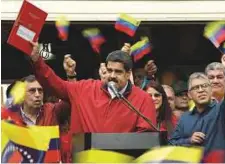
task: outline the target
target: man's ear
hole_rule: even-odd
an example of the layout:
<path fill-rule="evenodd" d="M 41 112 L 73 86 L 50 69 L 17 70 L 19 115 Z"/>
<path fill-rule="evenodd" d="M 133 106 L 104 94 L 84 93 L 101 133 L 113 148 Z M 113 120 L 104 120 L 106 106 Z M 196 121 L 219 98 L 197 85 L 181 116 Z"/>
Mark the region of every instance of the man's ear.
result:
<path fill-rule="evenodd" d="M 128 70 L 130 71 L 127 71 L 127 77 L 130 78 L 131 73 L 132 75 L 132 70 Z"/>
<path fill-rule="evenodd" d="M 225 54 L 223 54 L 221 58 L 221 62 L 225 67 Z"/>

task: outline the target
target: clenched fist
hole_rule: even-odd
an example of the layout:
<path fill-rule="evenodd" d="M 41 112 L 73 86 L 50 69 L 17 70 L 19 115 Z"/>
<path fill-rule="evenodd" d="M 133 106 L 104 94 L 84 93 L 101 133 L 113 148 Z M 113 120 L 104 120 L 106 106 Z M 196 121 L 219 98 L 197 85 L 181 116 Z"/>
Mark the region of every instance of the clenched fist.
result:
<path fill-rule="evenodd" d="M 148 76 L 153 76 L 157 71 L 157 67 L 153 60 L 149 60 L 145 66 L 144 68 Z"/>
<path fill-rule="evenodd" d="M 122 51 L 123 51 L 129 54 L 130 56 L 130 52 L 131 48 L 130 50 L 131 46 L 129 43 L 124 43 L 124 45 L 121 50 Z"/>
<path fill-rule="evenodd" d="M 68 76 L 72 76 L 76 75 L 75 68 L 76 68 L 76 64 L 75 60 L 72 59 L 70 54 L 68 54 L 64 56 L 63 66 L 65 71 L 67 75 Z"/>
<path fill-rule="evenodd" d="M 31 54 L 31 56 L 30 56 L 33 62 L 34 62 L 38 61 L 39 57 L 39 47 L 38 42 L 31 42 L 33 41 L 30 42 L 33 48 Z"/>

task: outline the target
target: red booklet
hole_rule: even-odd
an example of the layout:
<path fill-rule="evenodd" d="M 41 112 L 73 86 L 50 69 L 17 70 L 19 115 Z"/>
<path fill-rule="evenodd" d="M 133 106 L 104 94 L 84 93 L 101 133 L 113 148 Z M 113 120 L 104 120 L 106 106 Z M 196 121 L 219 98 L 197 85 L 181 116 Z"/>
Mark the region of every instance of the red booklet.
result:
<path fill-rule="evenodd" d="M 14 24 L 8 39 L 7 43 L 15 47 L 24 52 L 28 55 L 30 55 L 32 51 L 32 45 L 28 42 L 32 41 L 36 42 L 38 38 L 45 21 L 48 14 L 35 6 L 27 1 L 25 0 L 24 1 L 21 8 L 17 18 Z"/>

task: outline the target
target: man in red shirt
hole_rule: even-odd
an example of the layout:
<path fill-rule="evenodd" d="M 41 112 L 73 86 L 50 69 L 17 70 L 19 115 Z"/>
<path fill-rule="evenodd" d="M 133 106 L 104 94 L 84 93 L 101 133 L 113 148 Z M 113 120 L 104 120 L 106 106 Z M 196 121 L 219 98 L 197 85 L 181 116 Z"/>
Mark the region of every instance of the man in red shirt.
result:
<path fill-rule="evenodd" d="M 156 114 L 153 102 L 148 94 L 131 84 L 129 80 L 133 63 L 130 56 L 125 52 L 118 50 L 109 54 L 106 60 L 106 65 L 108 73 L 107 80 L 103 82 L 99 80 L 83 80 L 76 82 L 71 82 L 65 81 L 58 77 L 49 66 L 46 65 L 39 55 L 38 43 L 32 43 L 33 49 L 31 56 L 36 77 L 43 86 L 50 89 L 53 93 L 61 99 L 68 101 L 70 101 L 72 113 L 71 116 L 71 130 L 76 133 L 79 132 L 103 132 L 107 133 L 118 132 L 131 132 L 154 131 L 154 128 L 150 126 L 147 122 L 135 113 L 130 110 L 120 99 L 116 98 L 114 94 L 110 92 L 107 83 L 110 81 L 114 81 L 118 90 L 122 94 L 144 115 L 152 121 L 153 125 L 156 125 Z"/>
<path fill-rule="evenodd" d="M 61 125 L 59 121 L 59 115 L 61 115 L 61 111 L 64 110 L 64 113 L 69 112 L 70 108 L 69 104 L 65 102 L 62 101 L 57 103 L 44 103 L 43 105 L 43 100 L 44 94 L 43 89 L 39 82 L 36 79 L 34 75 L 30 75 L 26 77 L 22 78 L 24 79 L 19 80 L 27 83 L 26 87 L 24 100 L 21 106 L 17 106 L 17 109 L 13 111 L 6 109 L 1 110 L 2 115 L 2 119 L 6 119 L 6 121 L 9 117 L 14 123 L 20 126 L 33 125 L 50 126 L 59 125 L 61 128 Z M 60 147 L 61 151 L 62 162 L 71 162 L 72 159 L 71 154 L 71 149 L 62 147 L 64 146 L 63 141 L 68 138 L 62 138 L 60 133 L 61 141 Z M 10 89 L 15 84 L 11 84 L 13 85 L 7 89 L 8 93 Z M 60 157 L 55 157 L 56 159 L 60 159 Z M 9 94 L 6 95 L 9 96 Z"/>

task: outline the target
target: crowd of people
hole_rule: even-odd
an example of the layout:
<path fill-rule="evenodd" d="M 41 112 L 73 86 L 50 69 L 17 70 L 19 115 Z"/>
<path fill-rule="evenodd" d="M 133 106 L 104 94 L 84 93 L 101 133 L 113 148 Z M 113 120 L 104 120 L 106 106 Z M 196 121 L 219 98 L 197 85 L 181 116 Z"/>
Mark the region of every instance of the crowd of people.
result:
<path fill-rule="evenodd" d="M 167 131 L 168 143 L 173 145 L 188 146 L 204 146 L 206 154 L 214 150 L 225 151 L 225 104 L 224 100 L 225 92 L 225 75 L 224 54 L 220 62 L 214 62 L 209 64 L 205 69 L 205 73 L 201 72 L 195 72 L 190 75 L 188 81 L 172 81 L 168 83 L 160 81 L 156 75 L 157 67 L 153 60 L 148 61 L 144 67 L 139 69 L 133 70 L 133 63 L 130 54 L 130 45 L 126 42 L 121 50 L 117 50 L 110 53 L 107 57 L 105 63 L 100 64 L 99 72 L 100 80 L 95 80 L 91 79 L 76 81 L 76 63 L 69 54 L 64 57 L 63 65 L 68 78 L 66 81 L 57 76 L 54 72 L 43 60 L 39 55 L 39 50 L 38 43 L 31 42 L 33 49 L 30 57 L 33 68 L 34 75 L 30 75 L 20 80 L 27 82 L 26 94 L 22 105 L 18 111 L 11 113 L 11 118 L 21 126 L 30 125 L 40 125 L 44 126 L 55 125 L 59 125 L 60 129 L 61 144 L 61 157 L 62 162 L 72 162 L 72 134 L 77 133 L 85 133 L 89 132 L 106 133 L 142 132 L 155 131 Z M 139 112 L 149 119 L 154 126 L 152 126 L 141 117 L 127 107 L 109 86 L 108 82 L 114 82 L 115 86 L 119 93 L 125 97 Z"/>

